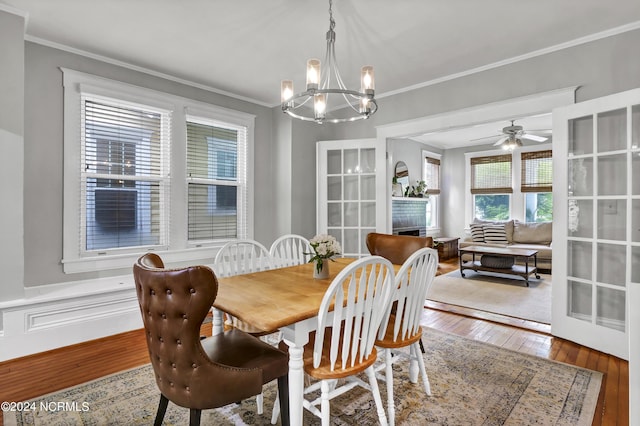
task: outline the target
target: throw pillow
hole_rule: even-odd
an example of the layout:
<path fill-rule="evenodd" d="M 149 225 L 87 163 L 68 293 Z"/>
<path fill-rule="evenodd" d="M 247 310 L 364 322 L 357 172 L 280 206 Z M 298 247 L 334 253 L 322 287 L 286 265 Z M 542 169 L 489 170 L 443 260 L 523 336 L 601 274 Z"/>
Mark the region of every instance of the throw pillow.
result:
<path fill-rule="evenodd" d="M 504 225 L 484 225 L 483 229 L 484 237 L 484 241 L 487 243 L 506 245 L 508 244 L 505 227 Z"/>
<path fill-rule="evenodd" d="M 470 224 L 471 233 L 471 237 L 473 242 L 485 242 L 484 237 L 484 228 L 482 224 L 477 224 L 474 223 Z"/>

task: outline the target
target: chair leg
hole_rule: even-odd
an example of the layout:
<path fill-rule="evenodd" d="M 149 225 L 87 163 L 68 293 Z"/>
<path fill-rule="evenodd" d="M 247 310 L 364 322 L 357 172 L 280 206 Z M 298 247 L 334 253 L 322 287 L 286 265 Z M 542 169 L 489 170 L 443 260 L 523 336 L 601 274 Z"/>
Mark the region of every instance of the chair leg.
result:
<path fill-rule="evenodd" d="M 428 396 L 431 396 L 430 382 L 429 381 L 424 363 L 424 359 L 423 358 L 419 352 L 417 347 L 415 347 L 414 352 L 416 355 L 417 360 L 419 368 L 422 378 L 425 391 Z M 411 346 L 415 346 L 415 343 L 414 345 Z"/>
<path fill-rule="evenodd" d="M 156 415 L 154 423 L 154 426 L 161 426 L 165 415 L 169 400 L 162 394 L 161 395 Z"/>
<path fill-rule="evenodd" d="M 321 380 L 321 422 L 322 426 L 330 426 L 330 402 L 329 396 L 330 388 L 330 384 L 328 380 Z"/>
<path fill-rule="evenodd" d="M 379 421 L 382 426 L 388 426 L 387 418 L 385 413 L 384 406 L 382 402 L 377 380 L 375 376 L 375 372 L 373 366 L 369 366 L 365 371 L 368 378 L 369 384 L 376 404 Z"/>
<path fill-rule="evenodd" d="M 281 414 L 281 426 L 289 426 L 290 422 L 289 401 L 288 373 L 278 378 L 278 390 L 279 406 Z M 273 422 L 273 415 L 272 417 L 272 424 Z"/>
<path fill-rule="evenodd" d="M 200 425 L 201 417 L 201 410 L 199 409 L 190 409 L 190 417 L 189 426 L 198 426 Z"/>
<path fill-rule="evenodd" d="M 263 393 L 259 393 L 261 394 L 256 395 L 256 399 L 257 413 L 258 415 L 262 415 L 263 413 L 263 403 L 264 399 L 263 397 Z"/>
<path fill-rule="evenodd" d="M 409 378 L 410 382 L 414 384 L 417 383 L 419 371 L 418 358 L 422 358 L 422 354 L 418 350 L 415 344 L 409 346 L 410 359 L 409 360 Z"/>
<path fill-rule="evenodd" d="M 275 425 L 280 414 L 280 391 L 276 396 L 272 410 L 271 424 Z"/>
<path fill-rule="evenodd" d="M 423 354 L 426 353 L 422 340 L 419 340 L 419 343 L 421 351 Z"/>
<path fill-rule="evenodd" d="M 393 386 L 392 357 L 392 353 L 391 349 L 387 348 L 383 351 L 385 351 L 385 363 L 386 365 L 385 378 L 387 389 L 388 402 L 387 403 L 387 408 L 389 419 L 389 424 L 393 426 L 395 423 L 395 407 L 393 395 Z"/>

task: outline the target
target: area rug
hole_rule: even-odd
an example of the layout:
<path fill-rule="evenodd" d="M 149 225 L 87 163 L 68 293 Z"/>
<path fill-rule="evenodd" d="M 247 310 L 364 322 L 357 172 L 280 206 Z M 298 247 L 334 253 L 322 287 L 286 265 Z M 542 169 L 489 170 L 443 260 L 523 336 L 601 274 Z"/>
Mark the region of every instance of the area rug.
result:
<path fill-rule="evenodd" d="M 465 270 L 465 278 L 461 277 L 460 271 L 456 270 L 447 274 L 436 277 L 427 295 L 427 299 L 435 301 L 514 317 L 546 324 L 551 324 L 551 275 L 545 274 L 540 274 L 541 279 L 537 279 L 532 274 L 529 279 L 530 287 L 526 286 L 523 278 L 515 276 L 510 278 L 505 275 L 497 274 L 477 273 L 471 270 Z"/>
<path fill-rule="evenodd" d="M 394 365 L 394 386 L 396 405 L 396 424 L 404 425 L 591 425 L 602 380 L 601 373 L 527 355 L 431 329 L 426 327 L 423 341 L 426 351 L 424 357 L 433 395 L 426 396 L 420 380 L 415 386 L 408 381 L 408 362 L 399 362 Z M 109 376 L 33 400 L 35 411 L 5 412 L 4 425 L 140 425 L 153 423 L 159 396 L 150 364 Z M 264 388 L 265 415 L 256 414 L 255 397 L 219 409 L 202 411 L 202 425 L 268 425 L 276 390 L 275 384 L 271 383 Z M 331 401 L 331 425 L 376 425 L 378 421 L 374 403 L 370 393 L 358 387 Z M 188 425 L 188 410 L 169 403 L 164 425 Z M 304 425 L 320 424 L 319 419 L 304 410 Z M 385 384 L 380 383 L 382 398 L 386 402 Z M 41 409 L 41 402 L 52 410 Z"/>

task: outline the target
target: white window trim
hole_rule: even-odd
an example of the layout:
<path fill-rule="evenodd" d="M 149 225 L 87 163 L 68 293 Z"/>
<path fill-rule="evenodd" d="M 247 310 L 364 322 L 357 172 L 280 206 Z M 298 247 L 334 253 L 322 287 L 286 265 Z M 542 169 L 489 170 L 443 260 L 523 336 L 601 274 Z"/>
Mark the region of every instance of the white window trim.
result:
<path fill-rule="evenodd" d="M 170 111 L 172 115 L 171 154 L 170 212 L 169 246 L 152 249 L 162 255 L 166 263 L 212 260 L 212 249 L 225 244 L 223 240 L 207 243 L 187 244 L 187 215 L 186 202 L 177 202 L 186 199 L 186 114 L 194 115 L 247 128 L 246 179 L 246 210 L 242 219 L 246 226 L 246 234 L 242 238 L 253 238 L 254 174 L 253 176 L 255 115 L 240 112 L 181 97 L 60 67 L 63 73 L 64 99 L 64 145 L 63 254 L 62 263 L 65 274 L 115 269 L 130 268 L 139 256 L 150 250 L 131 249 L 95 256 L 83 256 L 78 243 L 81 237 L 80 222 L 80 178 L 81 150 L 80 132 L 81 106 L 80 97 L 82 92 L 143 104 Z"/>
<path fill-rule="evenodd" d="M 543 143 L 545 144 L 525 146 L 510 152 L 512 156 L 512 185 L 513 191 L 510 195 L 510 205 L 509 209 L 511 219 L 516 219 L 520 221 L 525 221 L 525 207 L 524 194 L 520 191 L 521 181 L 521 158 L 520 154 L 523 152 L 532 152 L 543 151 L 552 149 L 551 143 Z M 468 229 L 468 225 L 475 219 L 474 210 L 473 195 L 470 190 L 471 186 L 470 178 L 471 172 L 470 159 L 477 157 L 499 155 L 505 155 L 505 151 L 501 149 L 472 152 L 465 153 L 465 215 L 467 222 L 464 229 Z"/>
<path fill-rule="evenodd" d="M 435 208 L 432 213 L 435 215 L 435 225 L 433 226 L 427 227 L 427 235 L 434 235 L 439 234 L 441 227 L 440 219 L 441 217 L 441 209 L 442 179 L 442 155 L 440 154 L 425 150 L 422 150 L 422 178 L 424 181 L 425 175 L 425 157 L 428 157 L 440 160 L 440 189 L 441 193 L 436 195 L 428 195 L 431 202 L 435 197 Z"/>

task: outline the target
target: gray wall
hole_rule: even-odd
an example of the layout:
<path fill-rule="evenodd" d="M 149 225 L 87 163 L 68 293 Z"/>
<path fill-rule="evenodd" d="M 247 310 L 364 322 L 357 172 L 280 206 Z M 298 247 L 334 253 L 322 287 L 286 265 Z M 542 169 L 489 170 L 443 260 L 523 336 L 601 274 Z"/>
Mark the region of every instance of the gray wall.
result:
<path fill-rule="evenodd" d="M 25 116 L 24 217 L 25 231 L 24 235 L 25 259 L 30 259 L 25 270 L 24 285 L 30 286 L 97 277 L 94 273 L 66 275 L 62 272 L 63 200 L 63 98 L 62 75 L 59 67 L 64 67 L 167 93 L 176 95 L 256 115 L 254 171 L 255 185 L 254 205 L 256 206 L 254 236 L 259 241 L 269 245 L 273 241 L 274 223 L 276 208 L 271 192 L 274 186 L 273 162 L 272 117 L 271 109 L 178 83 L 37 44 L 26 42 L 25 47 Z M 130 273 L 130 270 L 113 270 L 99 276 Z"/>
<path fill-rule="evenodd" d="M 267 245 L 288 227 L 293 232 L 312 237 L 315 231 L 315 141 L 375 137 L 377 126 L 575 85 L 582 86 L 577 92 L 578 102 L 640 86 L 640 29 L 561 51 L 379 100 L 380 111 L 369 120 L 334 126 L 292 122 L 290 126 L 276 114 L 282 115 L 278 107 L 271 109 L 40 45 L 26 42 L 25 51 L 25 184 L 24 193 L 25 257 L 31 266 L 26 268 L 24 282 L 28 286 L 95 277 L 95 274 L 77 274 L 72 277 L 63 274 L 60 262 L 62 254 L 62 77 L 59 67 L 65 67 L 257 115 L 255 139 L 255 238 Z M 444 209 L 455 208 L 464 204 L 464 194 L 458 195 L 456 176 L 448 176 L 445 170 L 442 187 L 450 193 Z M 460 167 L 458 156 L 444 152 L 443 171 L 450 162 L 455 171 Z M 455 232 L 461 224 L 444 221 L 444 233 Z M 384 81 L 377 81 L 378 91 L 384 92 Z M 286 177 L 286 168 L 291 171 L 290 177 Z"/>
<path fill-rule="evenodd" d="M 508 65 L 474 74 L 409 92 L 379 99 L 379 111 L 368 120 L 352 123 L 347 126 L 335 126 L 330 139 L 352 139 L 376 137 L 376 126 L 400 122 L 432 115 L 567 87 L 580 86 L 576 93 L 576 102 L 583 101 L 635 88 L 640 87 L 640 30 L 632 31 Z M 489 149 L 490 145 L 466 149 L 444 150 L 442 162 L 443 207 L 442 234 L 449 236 L 462 236 L 466 221 L 462 214 L 445 214 L 449 212 L 464 211 L 464 152 Z M 384 81 L 376 81 L 377 91 L 384 91 Z"/>

